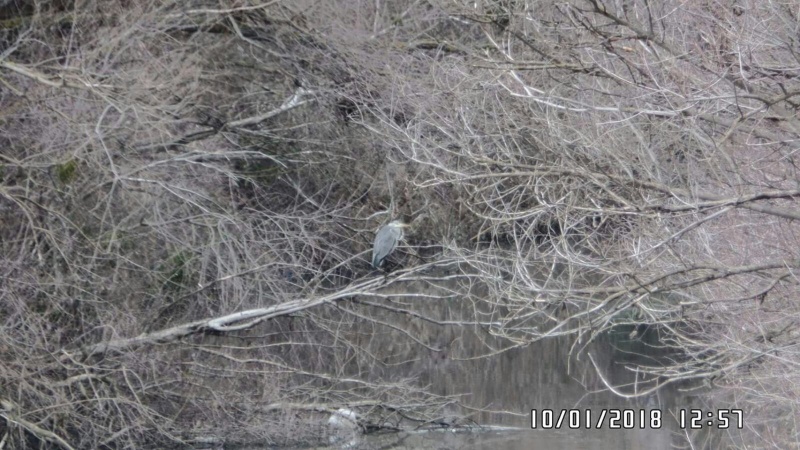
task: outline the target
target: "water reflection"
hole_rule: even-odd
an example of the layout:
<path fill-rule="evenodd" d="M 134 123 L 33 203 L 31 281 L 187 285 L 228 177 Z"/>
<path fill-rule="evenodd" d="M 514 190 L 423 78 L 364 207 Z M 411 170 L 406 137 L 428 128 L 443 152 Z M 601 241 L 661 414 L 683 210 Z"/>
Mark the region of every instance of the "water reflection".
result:
<path fill-rule="evenodd" d="M 436 300 L 399 296 L 388 300 L 394 311 L 365 306 L 357 312 L 363 317 L 372 317 L 376 322 L 392 324 L 394 328 L 363 322 L 348 332 L 349 338 L 368 354 L 380 356 L 382 364 L 371 366 L 371 376 L 385 380 L 410 377 L 436 394 L 445 396 L 458 395 L 465 406 L 446 411 L 443 421 L 471 429 L 420 431 L 361 436 L 336 436 L 330 448 L 369 449 L 615 449 L 666 449 L 681 448 L 710 449 L 720 448 L 720 434 L 694 433 L 680 429 L 673 414 L 680 408 L 699 408 L 697 385 L 669 385 L 648 396 L 627 400 L 608 391 L 587 355 L 591 353 L 598 368 L 606 379 L 627 392 L 649 388 L 642 375 L 629 370 L 631 363 L 655 365 L 664 359 L 676 356 L 659 343 L 658 329 L 632 325 L 620 326 L 585 346 L 575 346 L 575 337 L 569 336 L 547 339 L 526 346 L 500 351 L 508 342 L 493 336 L 482 326 L 436 325 L 412 315 L 397 313 L 398 309 L 409 309 L 438 321 L 456 321 L 473 315 L 477 306 L 466 304 L 458 299 Z M 548 427 L 531 430 L 531 409 L 591 411 L 595 422 L 603 410 L 634 410 L 636 415 L 643 408 L 647 419 L 653 410 L 660 411 L 660 427 L 640 427 L 637 419 L 633 429 L 610 429 L 608 416 L 599 429 L 594 422 L 588 430 L 583 423 L 578 429 Z M 363 367 L 354 366 L 346 369 L 363 375 Z M 413 291 L 413 286 L 405 285 L 399 295 Z M 502 431 L 491 427 L 506 427 Z"/>
<path fill-rule="evenodd" d="M 481 327 L 439 326 L 411 317 L 388 314 L 380 320 L 392 321 L 439 351 L 422 348 L 392 330 L 365 338 L 360 344 L 375 354 L 386 355 L 387 370 L 407 376 L 415 376 L 423 386 L 428 385 L 434 393 L 442 395 L 460 395 L 468 410 L 451 410 L 452 415 L 466 414 L 469 420 L 461 423 L 513 427 L 521 431 L 456 432 L 448 431 L 403 435 L 393 444 L 380 437 L 366 437 L 361 448 L 391 448 L 596 449 L 667 449 L 687 447 L 687 435 L 695 448 L 718 448 L 716 436 L 689 434 L 679 428 L 673 414 L 678 408 L 697 408 L 697 385 L 668 385 L 649 396 L 626 400 L 608 391 L 587 356 L 590 352 L 604 377 L 627 392 L 642 391 L 652 386 L 645 383 L 643 377 L 629 369 L 631 363 L 654 365 L 674 355 L 659 343 L 658 329 L 632 326 L 621 326 L 597 338 L 580 352 L 572 352 L 575 337 L 567 336 L 544 340 L 484 358 L 470 358 L 478 353 L 502 348 L 504 342 L 490 335 Z M 648 423 L 652 409 L 660 411 L 660 427 L 656 429 L 648 426 L 641 430 L 637 419 L 634 429 L 608 429 L 608 418 L 601 428 L 557 429 L 531 429 L 530 409 L 559 411 L 563 409 L 591 410 L 596 421 L 602 409 L 633 409 L 638 420 L 639 410 L 644 409 Z M 455 320 L 464 306 L 455 301 L 420 303 L 414 299 L 397 301 L 438 320 Z"/>

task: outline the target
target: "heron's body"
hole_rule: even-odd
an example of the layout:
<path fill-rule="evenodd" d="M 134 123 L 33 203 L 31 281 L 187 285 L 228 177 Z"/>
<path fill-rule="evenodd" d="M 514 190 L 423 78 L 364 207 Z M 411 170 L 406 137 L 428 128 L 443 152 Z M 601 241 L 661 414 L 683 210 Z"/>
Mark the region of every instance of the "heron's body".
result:
<path fill-rule="evenodd" d="M 372 266 L 376 269 L 380 267 L 385 259 L 397 246 L 399 242 L 403 237 L 403 228 L 408 226 L 399 220 L 395 220 L 380 228 L 376 235 L 373 247 L 372 260 Z"/>

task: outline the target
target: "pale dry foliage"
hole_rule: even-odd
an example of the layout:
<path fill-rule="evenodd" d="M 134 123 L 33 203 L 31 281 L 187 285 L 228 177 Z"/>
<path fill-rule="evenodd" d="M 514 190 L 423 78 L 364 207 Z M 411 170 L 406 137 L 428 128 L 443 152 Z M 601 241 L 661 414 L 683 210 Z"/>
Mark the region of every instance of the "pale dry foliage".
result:
<path fill-rule="evenodd" d="M 749 428 L 734 440 L 753 447 L 786 448 L 797 440 L 797 280 L 797 185 L 798 13 L 797 2 L 551 1 L 264 2 L 130 1 L 81 1 L 69 9 L 46 1 L 4 14 L 0 74 L 0 228 L 0 303 L 0 395 L 5 445 L 128 448 L 205 439 L 275 444 L 319 440 L 321 417 L 341 407 L 359 409 L 365 429 L 440 421 L 442 407 L 451 403 L 393 374 L 362 340 L 387 328 L 412 345 L 426 346 L 411 330 L 388 326 L 384 315 L 421 315 L 410 306 L 385 305 L 414 283 L 417 299 L 464 302 L 475 315 L 452 319 L 484 327 L 511 347 L 558 335 L 575 336 L 573 352 L 612 327 L 656 326 L 676 356 L 671 364 L 646 368 L 653 381 L 623 395 L 639 395 L 668 383 L 713 380 L 717 404 L 746 408 Z M 428 213 L 411 235 L 418 249 L 396 257 L 405 266 L 384 279 L 367 267 L 371 232 L 390 215 L 408 215 Z"/>

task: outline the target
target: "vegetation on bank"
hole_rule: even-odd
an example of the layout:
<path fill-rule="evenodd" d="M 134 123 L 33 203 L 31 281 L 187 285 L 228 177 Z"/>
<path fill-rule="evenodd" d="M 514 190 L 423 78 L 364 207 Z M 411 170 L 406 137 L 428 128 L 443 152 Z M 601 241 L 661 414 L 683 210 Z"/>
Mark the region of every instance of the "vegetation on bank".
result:
<path fill-rule="evenodd" d="M 740 440 L 748 448 L 797 446 L 797 356 L 798 182 L 798 5 L 791 2 L 567 1 L 509 0 L 333 1 L 0 0 L 0 418 L 0 447 L 117 448 L 178 444 L 206 439 L 277 444 L 326 439 L 318 417 L 343 409 L 357 412 L 366 430 L 439 422 L 460 398 L 441 396 L 386 369 L 388 356 L 372 353 L 364 335 L 389 329 L 410 347 L 430 345 L 386 317 L 412 317 L 440 323 L 415 301 L 458 303 L 447 323 L 483 327 L 503 350 L 564 334 L 575 339 L 572 351 L 619 324 L 656 326 L 664 343 L 683 355 L 668 366 L 638 368 L 651 378 L 626 394 L 641 395 L 667 384 L 694 379 L 715 386 L 717 401 L 749 411 Z M 419 218 L 388 276 L 368 267 L 373 231 L 393 217 Z"/>

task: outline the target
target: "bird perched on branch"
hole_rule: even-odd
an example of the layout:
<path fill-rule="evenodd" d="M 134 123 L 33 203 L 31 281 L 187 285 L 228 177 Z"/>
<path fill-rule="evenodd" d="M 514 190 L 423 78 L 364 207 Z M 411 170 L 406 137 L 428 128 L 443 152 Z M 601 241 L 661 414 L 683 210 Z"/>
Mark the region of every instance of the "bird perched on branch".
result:
<path fill-rule="evenodd" d="M 386 258 L 397 246 L 399 242 L 403 237 L 405 228 L 410 226 L 400 220 L 394 220 L 380 228 L 376 235 L 373 247 L 372 258 L 372 264 L 373 268 L 378 269 L 383 263 Z"/>

